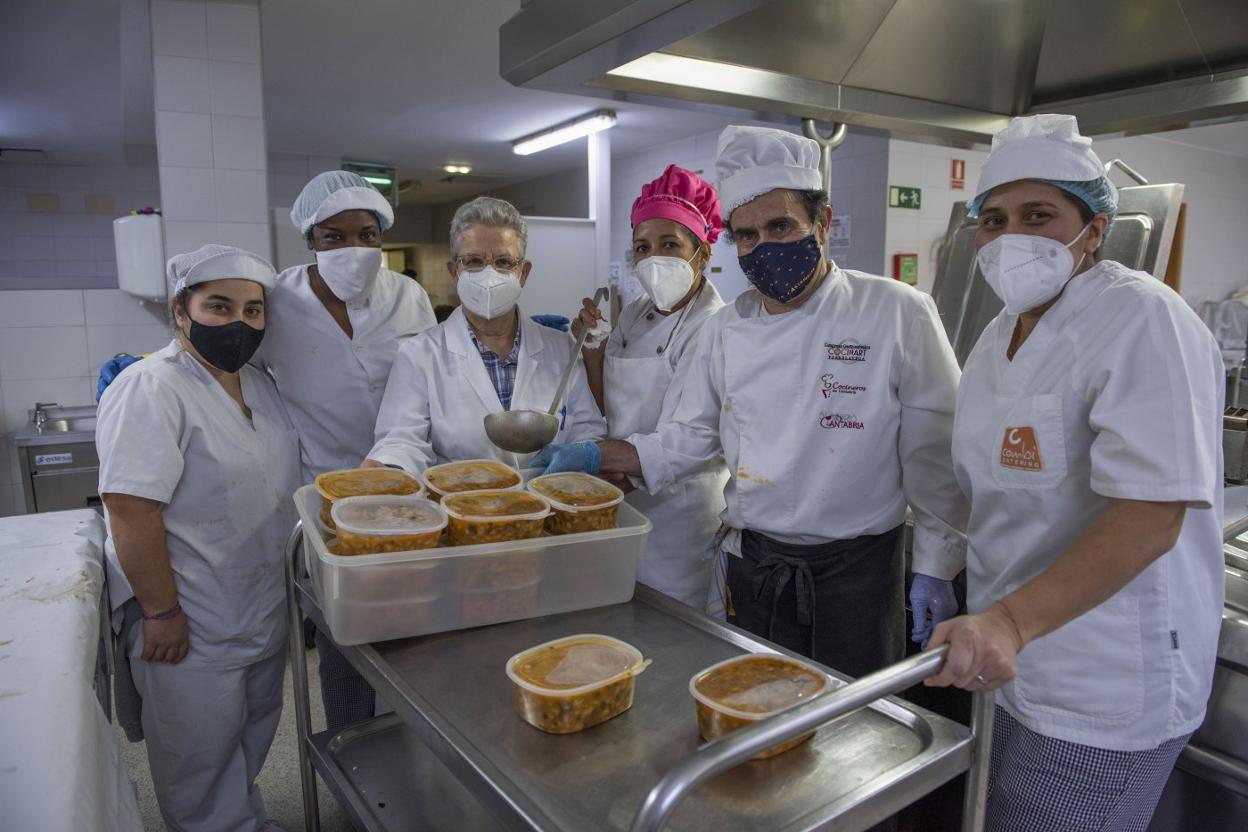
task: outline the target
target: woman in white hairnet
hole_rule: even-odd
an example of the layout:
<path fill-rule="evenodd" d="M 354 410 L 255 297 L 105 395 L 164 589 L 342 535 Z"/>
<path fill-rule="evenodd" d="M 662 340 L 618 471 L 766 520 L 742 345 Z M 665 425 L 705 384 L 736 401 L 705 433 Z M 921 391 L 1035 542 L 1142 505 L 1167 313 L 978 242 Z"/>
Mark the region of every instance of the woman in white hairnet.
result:
<path fill-rule="evenodd" d="M 478 197 L 457 209 L 450 228 L 451 256 L 447 269 L 456 280 L 461 306 L 442 324 L 401 345 L 377 419 L 376 440 L 365 465 L 393 465 L 414 473 L 441 462 L 488 457 L 518 467 L 525 467 L 532 455 L 519 455 L 497 448 L 486 436 L 482 420 L 488 413 L 516 409 L 547 410 L 575 346 L 568 334 L 540 325 L 521 313 L 517 305 L 533 264 L 525 258 L 528 225 L 512 204 L 490 197 Z M 560 422 L 556 441 L 572 442 L 602 438 L 607 427 L 586 381 L 585 371 L 578 361 L 557 416 Z"/>
<path fill-rule="evenodd" d="M 270 378 L 247 363 L 266 334 L 266 298 L 276 282 L 273 268 L 260 257 L 237 248 L 211 245 L 171 258 L 168 268 L 177 336 L 170 345 L 127 368 L 101 396 L 96 436 L 100 464 L 99 486 L 108 522 L 107 568 L 115 625 L 122 626 L 128 664 L 141 704 L 141 723 L 158 803 L 167 828 L 180 831 L 271 830 L 257 780 L 280 717 L 287 623 L 282 560 L 285 540 L 294 521 L 290 496 L 300 480 L 297 436 Z"/>
<path fill-rule="evenodd" d="M 991 832 L 1145 830 L 1179 751 L 1203 720 L 1213 674 L 1223 603 L 1221 438 L 1223 371 L 1219 350 L 1209 331 L 1179 296 L 1153 276 L 1096 256 L 1117 212 L 1117 192 L 1072 116 L 1040 115 L 1015 119 L 994 140 L 969 212 L 980 221 L 976 241 L 980 270 L 1006 308 L 985 330 L 964 367 L 956 408 L 953 454 L 958 483 L 969 499 L 968 614 L 937 626 L 930 644 L 952 646 L 943 670 L 927 684 L 998 691 L 986 825 Z"/>
<path fill-rule="evenodd" d="M 302 189 L 290 217 L 315 255 L 315 263 L 283 270 L 271 295 L 269 333 L 256 356 L 257 365 L 271 372 L 301 439 L 305 484 L 323 472 L 357 467 L 373 444 L 373 429 L 392 364 L 402 342 L 437 323 L 427 295 L 419 283 L 382 267 L 382 236 L 393 223 L 392 205 L 371 185 L 355 173 L 338 170 L 319 173 Z M 374 715 L 376 693 L 341 655 L 327 635 L 318 631 L 316 640 L 327 726 L 332 730 Z"/>
<path fill-rule="evenodd" d="M 711 246 L 724 228 L 716 189 L 692 171 L 670 164 L 658 178 L 644 185 L 631 210 L 633 271 L 647 293 L 622 310 L 617 324 L 605 341 L 587 342 L 583 354 L 590 385 L 607 419 L 610 437 L 621 439 L 653 431 L 662 419 L 672 413 L 680 397 L 679 371 L 694 354 L 699 331 L 724 303 L 704 272 L 710 262 Z M 625 499 L 654 523 L 639 570 L 639 581 L 700 610 L 705 609 L 714 561 L 707 555 L 725 506 L 723 489 L 729 473 L 719 456 L 695 474 L 652 495 L 642 489 L 632 490 Z M 586 300 L 578 323 L 604 329 L 601 312 Z M 561 449 L 549 445 L 532 464 L 550 466 Z"/>

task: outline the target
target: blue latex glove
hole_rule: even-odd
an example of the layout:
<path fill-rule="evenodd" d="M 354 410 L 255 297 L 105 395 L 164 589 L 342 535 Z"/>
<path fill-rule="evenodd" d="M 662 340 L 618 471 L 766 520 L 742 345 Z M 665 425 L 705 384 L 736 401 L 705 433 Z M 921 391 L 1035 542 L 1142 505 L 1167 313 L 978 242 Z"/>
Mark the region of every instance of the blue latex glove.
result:
<path fill-rule="evenodd" d="M 564 316 L 549 314 L 531 315 L 532 320 L 541 325 L 563 332 L 568 332 L 570 328 L 570 319 Z"/>
<path fill-rule="evenodd" d="M 913 578 L 909 596 L 913 617 L 913 628 L 911 640 L 925 648 L 936 626 L 957 614 L 958 606 L 951 581 L 938 579 L 924 574 L 916 573 Z"/>
<path fill-rule="evenodd" d="M 140 357 L 127 354 L 119 354 L 102 364 L 98 379 L 95 398 L 97 403 L 106 389 L 126 367 L 140 360 Z"/>
<path fill-rule="evenodd" d="M 590 474 L 597 474 L 601 465 L 601 453 L 596 442 L 589 441 L 569 444 L 551 444 L 542 449 L 529 463 L 527 467 L 535 468 L 540 467 L 544 468 L 543 474 L 563 472 L 582 472 Z"/>

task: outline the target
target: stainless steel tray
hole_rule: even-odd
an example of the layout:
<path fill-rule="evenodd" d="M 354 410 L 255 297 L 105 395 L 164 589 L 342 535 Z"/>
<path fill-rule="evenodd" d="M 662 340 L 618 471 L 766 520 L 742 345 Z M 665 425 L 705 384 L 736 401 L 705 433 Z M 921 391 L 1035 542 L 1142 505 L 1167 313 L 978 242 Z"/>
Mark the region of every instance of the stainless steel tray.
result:
<path fill-rule="evenodd" d="M 928 654 L 906 661 L 903 674 L 881 672 L 771 720 L 706 745 L 699 741 L 693 702 L 687 691 L 689 678 L 712 663 L 746 652 L 784 652 L 775 646 L 702 615 L 641 585 L 630 603 L 499 625 L 342 649 L 410 730 L 503 828 L 550 830 L 620 830 L 663 827 L 674 830 L 765 829 L 769 830 L 866 829 L 970 768 L 981 755 L 968 728 L 908 703 L 875 697 L 903 688 L 935 670 L 941 657 Z M 638 679 L 634 708 L 619 717 L 576 735 L 547 735 L 519 720 L 503 668 L 508 657 L 539 642 L 582 632 L 604 633 L 631 643 L 654 662 Z M 769 760 L 733 765 L 785 734 L 796 736 L 809 728 L 801 720 L 826 723 L 829 706 L 857 709 L 820 728 L 814 740 Z M 307 581 L 291 581 L 292 615 L 319 616 L 316 600 Z M 292 642 L 298 640 L 295 679 L 302 663 L 302 627 L 292 627 Z M 972 802 L 982 806 L 982 777 L 972 777 Z M 991 698 L 981 697 L 977 715 L 991 714 Z M 296 695 L 297 711 L 307 707 Z"/>

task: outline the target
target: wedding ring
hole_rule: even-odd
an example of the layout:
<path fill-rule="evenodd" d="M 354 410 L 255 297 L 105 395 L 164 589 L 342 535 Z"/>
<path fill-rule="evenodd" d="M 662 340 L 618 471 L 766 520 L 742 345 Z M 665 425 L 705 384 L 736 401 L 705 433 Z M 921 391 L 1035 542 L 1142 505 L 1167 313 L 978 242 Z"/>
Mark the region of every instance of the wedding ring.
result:
<path fill-rule="evenodd" d="M 975 677 L 975 681 L 982 685 L 986 686 L 990 681 L 981 674 L 977 674 Z"/>

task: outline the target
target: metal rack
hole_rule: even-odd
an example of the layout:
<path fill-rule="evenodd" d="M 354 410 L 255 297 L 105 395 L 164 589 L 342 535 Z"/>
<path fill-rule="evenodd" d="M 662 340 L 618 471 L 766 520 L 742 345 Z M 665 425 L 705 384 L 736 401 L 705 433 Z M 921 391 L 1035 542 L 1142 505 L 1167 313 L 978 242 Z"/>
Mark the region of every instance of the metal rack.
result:
<path fill-rule="evenodd" d="M 976 694 L 971 729 L 890 696 L 937 672 L 944 652 L 927 652 L 850 683 L 837 673 L 838 689 L 805 705 L 711 743 L 700 744 L 687 689 L 689 676 L 711 663 L 744 652 L 786 652 L 769 643 L 710 619 L 641 585 L 630 603 L 487 627 L 340 649 L 396 712 L 331 734 L 311 732 L 303 615 L 324 625 L 301 559 L 302 528 L 297 524 L 287 544 L 286 563 L 297 732 L 307 830 L 320 832 L 315 775 L 320 775 L 358 828 L 379 832 L 407 829 L 622 830 L 761 828 L 776 830 L 867 830 L 965 771 L 968 775 L 962 831 L 982 830 L 993 704 L 991 694 Z M 509 656 L 530 645 L 576 632 L 603 632 L 631 642 L 654 662 L 639 678 L 635 706 L 622 716 L 580 734 L 553 737 L 531 728 L 515 716 L 511 690 L 500 670 Z M 743 763 L 751 755 L 819 727 L 816 737 L 798 748 L 767 761 Z"/>

